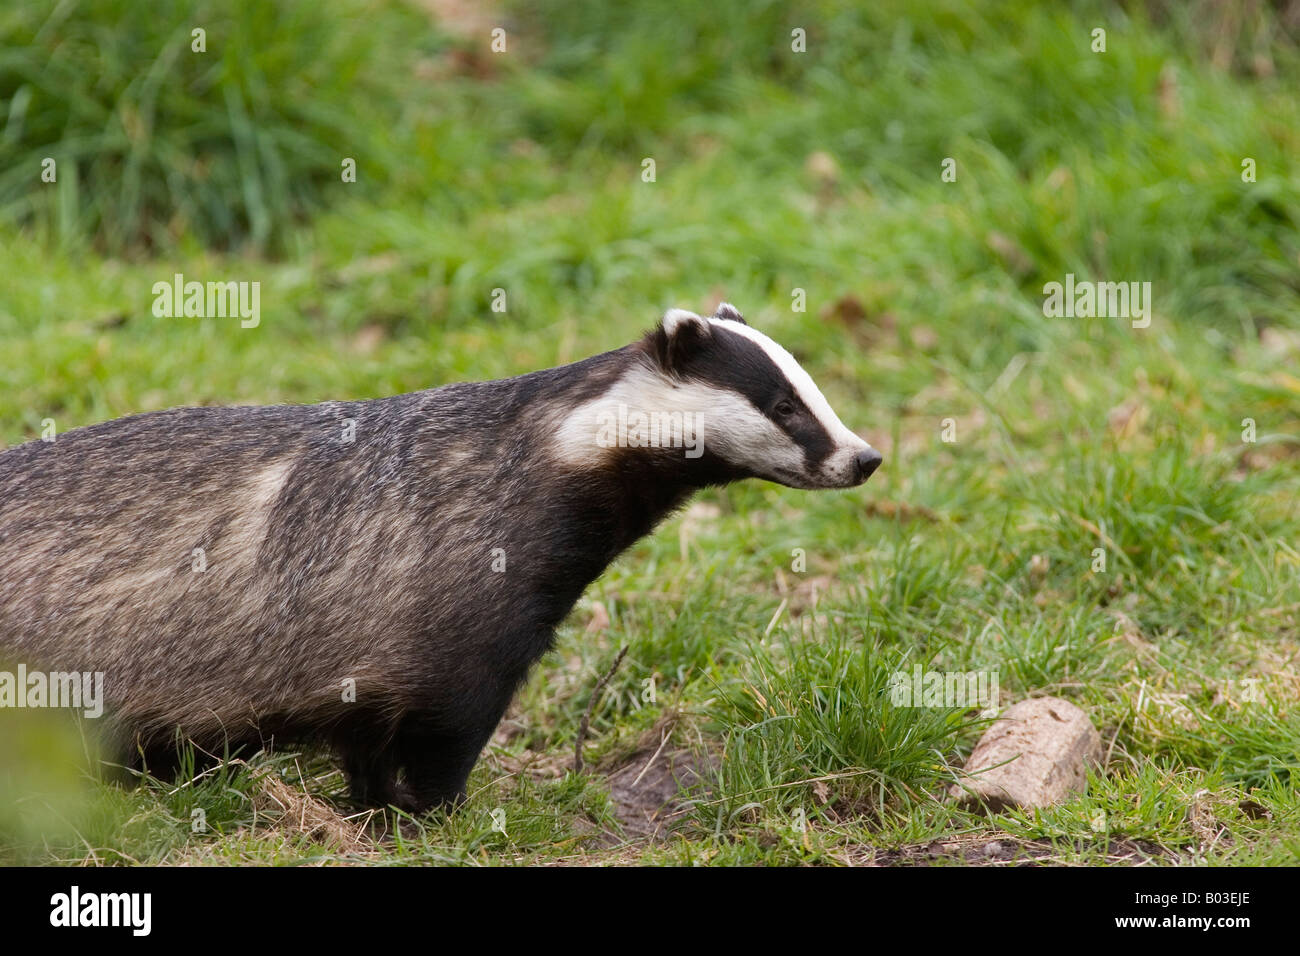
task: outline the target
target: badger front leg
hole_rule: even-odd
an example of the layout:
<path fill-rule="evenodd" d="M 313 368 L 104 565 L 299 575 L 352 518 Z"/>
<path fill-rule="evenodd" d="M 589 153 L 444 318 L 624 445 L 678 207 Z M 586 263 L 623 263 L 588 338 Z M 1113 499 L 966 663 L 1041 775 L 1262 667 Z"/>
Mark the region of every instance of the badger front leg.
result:
<path fill-rule="evenodd" d="M 351 721 L 336 730 L 333 736 L 334 746 L 342 761 L 349 785 L 349 795 L 352 801 L 363 806 L 386 806 L 398 800 L 397 776 L 398 762 L 392 722 L 376 716 L 365 716 Z"/>
<path fill-rule="evenodd" d="M 398 755 L 404 769 L 404 791 L 398 803 L 401 808 L 416 814 L 435 808 L 453 809 L 467 798 L 466 784 L 471 771 L 504 713 L 509 701 L 509 697 L 476 720 L 467 720 L 452 728 L 439 722 L 407 718 L 398 739 Z"/>
<path fill-rule="evenodd" d="M 349 795 L 352 801 L 362 806 L 385 806 L 399 801 L 399 793 L 396 782 L 397 763 L 394 754 L 388 749 L 382 749 L 377 752 L 364 752 L 358 749 L 344 754 L 344 769 L 349 781 Z"/>

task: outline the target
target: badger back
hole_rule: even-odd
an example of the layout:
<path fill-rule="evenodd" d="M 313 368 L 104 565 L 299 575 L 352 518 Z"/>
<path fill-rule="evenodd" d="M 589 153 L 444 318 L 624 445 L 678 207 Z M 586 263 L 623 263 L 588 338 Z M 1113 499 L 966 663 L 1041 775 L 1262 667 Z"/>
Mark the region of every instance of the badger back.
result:
<path fill-rule="evenodd" d="M 457 386 L 366 402 L 295 406 L 178 409 L 127 418 L 65 433 L 52 442 L 33 442 L 0 454 L 0 653 L 54 666 L 105 673 L 105 695 L 118 714 L 139 725 L 182 725 L 193 732 L 258 715 L 310 711 L 319 719 L 341 704 L 340 681 L 351 679 L 372 699 L 386 699 L 399 711 L 412 693 L 428 696 L 430 674 L 453 680 L 467 658 L 455 639 L 511 611 L 510 587 L 528 589 L 524 576 L 487 573 L 495 548 L 520 554 L 537 542 L 513 519 L 537 492 L 528 430 L 510 426 L 526 384 L 514 381 Z"/>

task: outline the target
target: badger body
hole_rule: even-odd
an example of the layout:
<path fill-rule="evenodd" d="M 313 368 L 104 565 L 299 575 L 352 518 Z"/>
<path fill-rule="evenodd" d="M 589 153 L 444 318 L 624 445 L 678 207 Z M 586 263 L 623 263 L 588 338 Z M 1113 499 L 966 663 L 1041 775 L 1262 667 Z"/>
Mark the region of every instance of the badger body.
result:
<path fill-rule="evenodd" d="M 0 656 L 50 668 L 103 673 L 105 701 L 116 738 L 136 763 L 166 767 L 179 738 L 210 752 L 289 741 L 328 742 L 340 756 L 358 802 L 417 810 L 462 799 L 468 774 L 531 665 L 550 647 L 556 627 L 608 563 L 700 488 L 757 476 L 801 487 L 849 486 L 864 481 L 881 458 L 841 424 L 791 357 L 724 305 L 712 319 L 674 310 L 642 341 L 577 363 L 499 381 L 458 384 L 388 398 L 314 405 L 174 409 L 106 422 L 0 452 Z M 601 431 L 615 405 L 638 409 L 692 411 L 707 425 L 700 450 L 608 442 Z"/>

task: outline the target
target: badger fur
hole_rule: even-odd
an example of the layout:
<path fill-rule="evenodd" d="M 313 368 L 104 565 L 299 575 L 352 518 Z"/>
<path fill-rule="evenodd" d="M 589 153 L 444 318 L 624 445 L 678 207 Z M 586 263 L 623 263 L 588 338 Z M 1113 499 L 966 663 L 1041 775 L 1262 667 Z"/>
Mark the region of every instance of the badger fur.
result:
<path fill-rule="evenodd" d="M 569 365 L 493 382 L 456 384 L 389 398 L 302 406 L 183 408 L 113 420 L 0 452 L 0 656 L 38 666 L 104 673 L 104 699 L 118 740 L 137 763 L 164 767 L 182 738 L 211 753 L 288 741 L 329 743 L 340 756 L 356 801 L 417 811 L 463 799 L 468 775 L 520 683 L 586 587 L 623 551 L 698 489 L 754 476 L 799 488 L 849 487 L 864 482 L 882 459 L 841 423 L 809 377 L 787 352 L 724 304 L 712 318 L 672 309 L 640 342 Z M 610 440 L 606 430 L 619 410 L 694 415 L 704 429 L 697 449 Z"/>

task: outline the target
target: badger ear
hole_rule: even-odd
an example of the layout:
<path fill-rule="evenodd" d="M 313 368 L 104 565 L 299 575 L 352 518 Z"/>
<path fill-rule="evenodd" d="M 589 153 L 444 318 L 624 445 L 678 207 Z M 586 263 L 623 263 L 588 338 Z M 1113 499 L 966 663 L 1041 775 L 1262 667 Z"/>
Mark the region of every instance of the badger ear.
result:
<path fill-rule="evenodd" d="M 665 314 L 660 324 L 649 336 L 649 348 L 658 366 L 670 376 L 677 377 L 683 372 L 685 364 L 692 354 L 712 337 L 710 321 L 691 311 L 680 309 L 670 309 Z"/>
<path fill-rule="evenodd" d="M 662 320 L 662 328 L 670 340 L 681 336 L 706 337 L 709 333 L 708 321 L 697 314 L 688 310 L 674 308 L 667 311 Z"/>
<path fill-rule="evenodd" d="M 721 319 L 733 321 L 743 324 L 747 324 L 738 309 L 729 303 L 723 302 L 718 305 L 713 317 Z"/>

